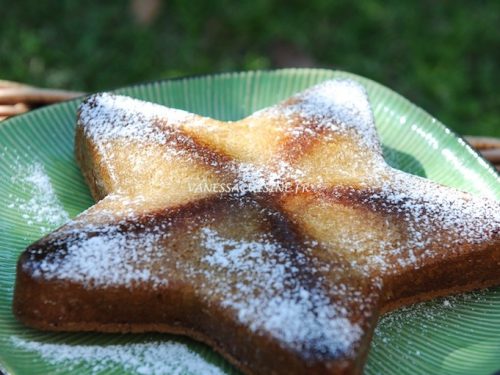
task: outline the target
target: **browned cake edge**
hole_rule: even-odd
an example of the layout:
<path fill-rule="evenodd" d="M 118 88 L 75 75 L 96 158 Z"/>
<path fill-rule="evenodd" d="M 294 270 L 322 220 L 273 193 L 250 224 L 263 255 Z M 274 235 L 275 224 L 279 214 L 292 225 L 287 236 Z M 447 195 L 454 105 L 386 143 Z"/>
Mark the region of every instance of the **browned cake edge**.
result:
<path fill-rule="evenodd" d="M 110 176 L 106 175 L 102 175 L 96 176 L 95 173 L 102 173 L 102 168 L 98 168 L 97 166 L 100 162 L 100 158 L 95 146 L 88 137 L 85 136 L 83 127 L 79 124 L 77 124 L 75 134 L 75 156 L 77 164 L 88 186 L 92 196 L 96 202 L 102 199 L 106 195 L 106 191 L 109 186 L 100 186 L 97 181 L 103 181 L 103 184 L 110 185 Z"/>
<path fill-rule="evenodd" d="M 25 325 L 42 331 L 55 332 L 89 332 L 112 333 L 119 333 L 123 334 L 130 333 L 138 334 L 143 333 L 160 333 L 185 336 L 207 345 L 218 353 L 231 364 L 246 375 L 255 375 L 256 373 L 234 356 L 226 351 L 214 340 L 207 335 L 202 334 L 195 330 L 186 327 L 182 327 L 165 324 L 111 324 L 89 323 L 84 324 L 78 323 L 66 323 L 56 326 L 49 323 L 38 320 L 31 320 L 18 317 Z M 364 363 L 369 351 L 369 347 L 364 349 L 356 359 L 353 367 L 351 367 L 351 362 L 341 361 L 344 363 L 338 363 L 339 367 L 331 374 L 348 375 L 357 375 L 362 373 Z"/>
<path fill-rule="evenodd" d="M 44 331 L 85 332 L 128 333 L 137 333 L 154 332 L 186 336 L 203 343 L 209 346 L 225 358 L 230 363 L 246 375 L 250 375 L 254 374 L 250 368 L 226 351 L 214 340 L 208 336 L 186 327 L 182 327 L 165 324 L 120 324 L 80 323 L 68 322 L 55 326 L 49 322 L 43 321 L 36 319 L 32 320 L 17 314 L 15 315 L 27 326 Z M 430 300 L 442 296 L 457 294 L 494 286 L 500 284 L 500 276 L 498 279 L 443 289 L 427 293 L 423 293 L 414 297 L 401 299 L 389 302 L 382 307 L 382 313 L 386 313 L 397 309 L 403 306 Z M 337 372 L 339 374 L 361 374 L 363 368 L 364 360 L 368 354 L 369 350 L 369 345 L 358 358 L 353 368 L 349 366 L 342 366 L 347 371 Z"/>
<path fill-rule="evenodd" d="M 444 288 L 429 292 L 424 292 L 411 297 L 405 297 L 394 300 L 390 300 L 384 304 L 381 310 L 381 315 L 396 310 L 405 306 L 409 306 L 417 303 L 429 301 L 441 297 L 450 296 L 482 289 L 493 287 L 500 285 L 500 275 L 495 279 L 490 279 L 470 284 Z"/>
<path fill-rule="evenodd" d="M 14 310 L 16 317 L 26 325 L 30 327 L 45 331 L 86 332 L 129 333 L 136 333 L 155 332 L 187 336 L 208 345 L 219 353 L 233 365 L 245 374 L 249 375 L 256 374 L 252 370 L 237 358 L 227 351 L 209 336 L 184 326 L 171 325 L 163 323 L 133 324 L 127 323 L 118 323 L 107 324 L 87 322 L 86 323 L 70 322 L 60 322 L 56 325 L 52 322 L 35 319 L 31 319 L 21 313 L 17 308 L 21 302 L 18 298 L 15 298 L 14 305 Z M 442 296 L 456 294 L 494 286 L 500 284 L 500 277 L 486 280 L 480 282 L 446 288 L 430 292 L 422 293 L 414 297 L 405 298 L 389 301 L 381 308 L 381 313 L 385 313 L 396 309 L 403 306 L 425 301 Z M 368 354 L 370 346 L 366 345 L 361 351 L 355 362 L 347 363 L 338 363 L 338 367 L 334 373 L 337 374 L 361 374 L 363 369 L 363 365 Z"/>
<path fill-rule="evenodd" d="M 239 370 L 246 375 L 256 375 L 254 372 L 235 357 L 229 354 L 220 347 L 215 340 L 194 330 L 165 324 L 146 324 L 140 325 L 136 324 L 132 325 L 128 324 L 89 324 L 67 323 L 66 325 L 56 327 L 36 321 L 23 321 L 23 323 L 30 327 L 44 331 L 77 332 L 90 332 L 113 333 L 132 333 L 136 334 L 152 332 L 185 336 L 207 345 L 220 354 L 225 359 Z M 362 373 L 362 366 L 369 350 L 364 350 L 362 355 L 357 359 L 356 367 L 352 368 L 346 363 L 335 374 L 344 375 L 357 375 Z"/>
<path fill-rule="evenodd" d="M 18 320 L 29 327 L 48 332 L 81 332 L 126 333 L 140 333 L 153 332 L 186 336 L 208 345 L 238 369 L 247 375 L 260 374 L 233 355 L 209 335 L 183 325 L 177 325 L 162 323 L 149 323 L 145 324 L 127 323 L 75 322 L 34 319 L 29 316 L 33 311 L 25 309 L 31 302 L 21 297 L 27 293 L 16 293 L 13 306 L 14 313 Z M 364 363 L 369 350 L 369 345 L 364 345 L 356 358 L 347 358 L 336 360 L 335 367 L 329 367 L 328 373 L 334 374 L 357 375 L 362 373 Z M 45 306 L 39 300 L 33 307 L 40 311 L 45 309 L 52 317 L 55 312 L 53 305 Z M 37 280 L 23 278 L 26 282 L 20 283 L 25 290 L 32 289 L 36 291 Z M 315 374 L 324 374 L 324 368 L 318 369 L 314 366 L 306 373 Z M 65 293 L 66 298 L 72 295 L 72 290 Z M 371 331 L 365 342 L 371 342 Z M 18 271 L 18 279 L 23 277 L 23 273 Z M 233 344 L 242 344 L 236 339 Z M 372 319 L 376 320 L 379 316 L 375 315 Z M 35 314 L 39 316 L 44 314 Z"/>

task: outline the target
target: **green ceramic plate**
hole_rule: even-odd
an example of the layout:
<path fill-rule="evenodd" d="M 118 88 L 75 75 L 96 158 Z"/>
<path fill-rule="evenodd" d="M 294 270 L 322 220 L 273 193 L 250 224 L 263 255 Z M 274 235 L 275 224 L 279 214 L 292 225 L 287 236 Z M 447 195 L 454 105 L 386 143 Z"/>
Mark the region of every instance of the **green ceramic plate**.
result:
<path fill-rule="evenodd" d="M 39 332 L 25 328 L 15 321 L 11 309 L 16 260 L 21 251 L 30 243 L 90 206 L 93 202 L 72 156 L 76 107 L 80 101 L 75 100 L 47 107 L 7 121 L 0 124 L 0 367 L 10 374 L 174 373 L 178 374 L 237 373 L 231 366 L 205 346 L 186 339 L 163 335 L 56 334 Z M 500 198 L 500 178 L 493 168 L 459 138 L 435 119 L 394 92 L 374 82 L 348 73 L 325 70 L 282 70 L 267 72 L 250 72 L 155 82 L 116 90 L 120 93 L 225 120 L 238 119 L 325 79 L 336 77 L 349 77 L 361 82 L 368 90 L 388 162 L 397 168 L 478 194 Z M 366 374 L 492 374 L 500 370 L 500 287 L 486 291 L 443 299 L 405 309 L 384 317 L 377 328 L 366 368 Z"/>

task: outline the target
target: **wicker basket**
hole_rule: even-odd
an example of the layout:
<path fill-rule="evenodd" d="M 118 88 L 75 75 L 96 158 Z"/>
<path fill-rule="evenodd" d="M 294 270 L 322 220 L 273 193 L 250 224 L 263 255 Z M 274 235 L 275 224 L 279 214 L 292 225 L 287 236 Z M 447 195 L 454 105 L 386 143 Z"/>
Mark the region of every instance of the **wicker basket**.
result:
<path fill-rule="evenodd" d="M 42 106 L 77 97 L 85 93 L 80 92 L 39 88 L 11 81 L 0 80 L 0 121 L 12 116 L 24 113 L 32 109 Z M 500 171 L 500 139 L 488 137 L 465 136 L 466 140 Z"/>

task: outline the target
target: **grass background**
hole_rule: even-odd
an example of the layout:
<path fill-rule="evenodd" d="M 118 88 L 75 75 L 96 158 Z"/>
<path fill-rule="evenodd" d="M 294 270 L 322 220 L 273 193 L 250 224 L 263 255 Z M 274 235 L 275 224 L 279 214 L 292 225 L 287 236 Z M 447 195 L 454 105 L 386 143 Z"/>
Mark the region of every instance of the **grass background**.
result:
<path fill-rule="evenodd" d="M 44 86 L 91 91 L 104 90 L 142 81 L 186 75 L 303 65 L 346 70 L 371 78 L 396 90 L 462 134 L 478 134 L 500 136 L 500 78 L 498 72 L 500 64 L 500 1 L 449 1 L 439 0 L 407 1 L 393 0 L 379 1 L 369 0 L 355 1 L 336 0 L 281 1 L 169 0 L 163 2 L 155 19 L 148 26 L 135 22 L 128 1 L 0 0 L 3 17 L 0 23 L 0 78 L 21 81 Z"/>

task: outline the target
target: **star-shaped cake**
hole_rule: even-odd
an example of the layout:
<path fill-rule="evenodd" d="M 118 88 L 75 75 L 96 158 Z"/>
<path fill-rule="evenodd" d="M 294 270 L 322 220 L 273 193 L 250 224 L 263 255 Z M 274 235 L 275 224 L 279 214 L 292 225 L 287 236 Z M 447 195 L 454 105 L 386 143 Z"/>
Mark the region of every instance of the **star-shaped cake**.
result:
<path fill-rule="evenodd" d="M 67 331 L 132 332 L 156 331 L 187 335 L 210 345 L 246 374 L 361 374 L 376 321 L 382 313 L 400 306 L 439 296 L 500 284 L 500 202 L 470 195 L 388 167 L 384 160 L 367 94 L 361 85 L 351 80 L 331 80 L 320 84 L 237 122 L 224 122 L 122 96 L 99 94 L 88 97 L 79 107 L 76 134 L 76 158 L 97 203 L 75 219 L 28 247 L 19 259 L 14 302 L 15 315 L 27 325 L 44 330 Z"/>

